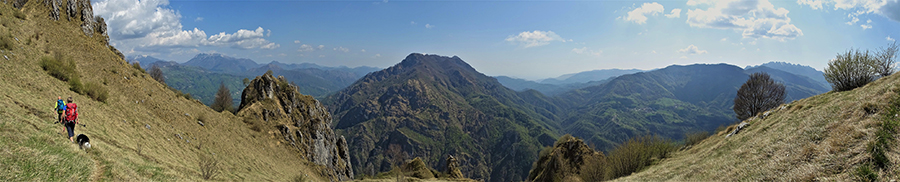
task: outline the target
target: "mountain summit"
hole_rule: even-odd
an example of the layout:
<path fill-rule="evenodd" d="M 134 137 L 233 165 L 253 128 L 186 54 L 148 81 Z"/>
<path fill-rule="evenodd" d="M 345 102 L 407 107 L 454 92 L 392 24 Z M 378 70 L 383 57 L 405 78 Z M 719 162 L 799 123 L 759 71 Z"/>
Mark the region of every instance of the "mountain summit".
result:
<path fill-rule="evenodd" d="M 378 172 L 390 170 L 393 166 L 391 162 L 399 157 L 389 157 L 388 151 L 401 154 L 396 156 L 419 157 L 432 167 L 441 170 L 446 166 L 447 155 L 457 156 L 462 173 L 471 178 L 492 181 L 520 181 L 524 179 L 542 146 L 551 145 L 556 137 L 552 130 L 557 127 L 553 123 L 554 115 L 544 109 L 531 106 L 515 92 L 503 86 L 495 79 L 478 72 L 458 57 L 450 57 L 412 53 L 395 66 L 369 74 L 347 88 L 325 99 L 335 118 L 338 132 L 348 137 L 354 169 L 360 173 L 372 175 Z"/>

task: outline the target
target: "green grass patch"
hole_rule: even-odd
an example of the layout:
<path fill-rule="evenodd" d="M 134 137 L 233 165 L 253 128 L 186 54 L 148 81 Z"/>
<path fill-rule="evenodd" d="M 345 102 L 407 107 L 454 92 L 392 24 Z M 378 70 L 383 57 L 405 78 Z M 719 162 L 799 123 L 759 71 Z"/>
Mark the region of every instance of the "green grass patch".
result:
<path fill-rule="evenodd" d="M 72 150 L 70 145 L 75 145 L 62 138 L 51 138 L 48 136 L 33 136 L 28 138 L 21 142 L 17 143 L 4 136 L 11 133 L 4 133 L 0 142 L 6 148 L 0 151 L 0 164 L 0 181 L 87 181 L 92 170 L 92 163 L 89 157 L 80 154 L 79 150 Z"/>

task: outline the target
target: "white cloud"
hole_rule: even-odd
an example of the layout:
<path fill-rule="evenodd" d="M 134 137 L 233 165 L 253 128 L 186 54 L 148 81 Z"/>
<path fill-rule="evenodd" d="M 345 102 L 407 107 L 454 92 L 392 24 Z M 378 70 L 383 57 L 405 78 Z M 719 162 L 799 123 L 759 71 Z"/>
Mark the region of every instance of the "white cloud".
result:
<path fill-rule="evenodd" d="M 382 56 L 379 54 L 375 54 L 374 57 L 377 57 L 375 58 L 380 57 Z"/>
<path fill-rule="evenodd" d="M 863 24 L 861 25 L 860 25 L 863 30 L 869 29 L 873 27 L 872 26 L 867 24 Z"/>
<path fill-rule="evenodd" d="M 845 23 L 848 25 L 852 25 L 859 21 L 858 17 L 857 17 L 854 15 L 848 15 L 849 18 L 851 18 L 851 20 Z"/>
<path fill-rule="evenodd" d="M 326 57 L 324 56 L 326 55 L 320 55 L 317 57 L 322 58 Z"/>
<path fill-rule="evenodd" d="M 886 39 L 888 41 L 892 41 L 892 42 L 896 40 L 894 39 L 889 36 L 887 36 Z"/>
<path fill-rule="evenodd" d="M 627 22 L 633 22 L 638 24 L 642 24 L 646 23 L 647 17 L 648 15 L 653 16 L 660 14 L 664 12 L 664 7 L 660 4 L 655 2 L 651 3 L 644 3 L 639 7 L 633 10 L 628 12 L 624 17 L 618 17 L 623 19 Z"/>
<path fill-rule="evenodd" d="M 677 9 L 672 9 L 670 13 L 671 14 L 665 14 L 664 16 L 668 17 L 669 18 L 678 18 L 680 17 L 681 9 L 679 9 L 675 8 Z"/>
<path fill-rule="evenodd" d="M 688 1 L 688 5 L 696 5 L 709 4 L 706 9 L 692 9 L 687 11 L 687 23 L 692 27 L 706 28 L 729 29 L 737 30 L 741 31 L 744 38 L 767 38 L 782 41 L 795 38 L 803 35 L 802 31 L 794 25 L 790 23 L 791 19 L 786 15 L 790 12 L 784 8 L 775 8 L 768 0 L 743 0 L 721 1 L 693 1 Z"/>
<path fill-rule="evenodd" d="M 704 54 L 708 52 L 705 50 L 701 50 L 696 46 L 692 44 L 687 47 L 688 48 L 681 49 L 676 52 L 681 53 L 685 53 L 693 55 L 702 54 Z"/>
<path fill-rule="evenodd" d="M 876 14 L 881 15 L 894 21 L 900 22 L 900 1 L 896 0 L 797 0 L 798 4 L 803 5 L 807 5 L 815 10 L 819 9 L 823 9 L 831 5 L 834 10 L 844 10 L 849 11 L 848 15 L 851 19 L 856 19 L 859 15 L 868 14 Z M 851 22 L 855 23 L 855 21 L 851 20 Z M 849 21 L 848 24 L 853 25 Z"/>
<path fill-rule="evenodd" d="M 517 35 L 511 35 L 506 38 L 505 41 L 520 45 L 526 48 L 546 45 L 554 41 L 567 42 L 567 40 L 561 37 L 552 31 L 542 31 L 537 30 L 530 32 L 527 31 L 522 32 Z"/>
<path fill-rule="evenodd" d="M 426 23 L 425 28 L 430 29 L 434 27 L 434 25 L 427 24 Z"/>
<path fill-rule="evenodd" d="M 205 31 L 196 28 L 184 30 L 180 20 L 182 16 L 176 11 L 168 7 L 169 2 L 165 0 L 95 0 L 92 4 L 95 15 L 104 17 L 108 26 L 109 34 L 112 44 L 127 53 L 150 52 L 167 52 L 172 53 L 185 51 L 176 49 L 204 46 L 230 47 L 240 49 L 273 49 L 280 46 L 265 39 L 264 32 L 271 32 L 260 27 L 253 31 L 241 29 L 229 35 L 223 32 L 208 37 Z M 197 17 L 194 21 L 202 21 L 203 17 Z"/>
<path fill-rule="evenodd" d="M 807 5 L 811 7 L 811 8 L 815 10 L 822 9 L 823 5 L 825 2 L 822 0 L 798 0 L 797 3 L 801 5 Z"/>
<path fill-rule="evenodd" d="M 302 42 L 298 40 L 297 40 L 292 41 L 296 44 L 298 44 Z"/>
<path fill-rule="evenodd" d="M 310 52 L 315 50 L 316 49 L 312 46 L 306 44 L 302 44 L 298 50 L 298 52 Z"/>
<path fill-rule="evenodd" d="M 682 56 L 678 58 L 682 59 L 688 59 L 688 57 L 686 56 Z"/>
<path fill-rule="evenodd" d="M 727 37 L 725 38 L 720 39 L 720 41 L 724 41 L 722 42 L 727 41 Z"/>
<path fill-rule="evenodd" d="M 324 49 L 325 46 L 324 45 L 320 45 L 316 47 L 320 50 Z"/>
<path fill-rule="evenodd" d="M 279 45 L 268 41 L 264 39 L 267 35 L 264 35 L 265 30 L 261 27 L 259 27 L 255 30 L 251 30 L 241 29 L 236 32 L 232 34 L 227 34 L 223 32 L 213 35 L 209 37 L 204 45 L 225 46 L 230 46 L 234 48 L 243 49 L 253 49 L 257 48 L 264 49 L 271 49 L 278 48 Z"/>
<path fill-rule="evenodd" d="M 361 49 L 361 52 L 366 52 L 366 50 L 365 49 Z"/>
<path fill-rule="evenodd" d="M 351 51 L 347 48 L 345 48 L 341 46 L 337 47 L 332 49 L 335 51 L 337 51 L 346 52 L 344 53 Z"/>
<path fill-rule="evenodd" d="M 418 24 L 414 21 L 411 21 L 410 23 L 411 25 L 415 25 Z"/>
<path fill-rule="evenodd" d="M 590 49 L 586 47 L 581 47 L 583 48 L 573 48 L 571 52 L 578 54 L 587 54 L 595 56 L 601 56 L 603 52 L 602 50 L 590 50 Z"/>

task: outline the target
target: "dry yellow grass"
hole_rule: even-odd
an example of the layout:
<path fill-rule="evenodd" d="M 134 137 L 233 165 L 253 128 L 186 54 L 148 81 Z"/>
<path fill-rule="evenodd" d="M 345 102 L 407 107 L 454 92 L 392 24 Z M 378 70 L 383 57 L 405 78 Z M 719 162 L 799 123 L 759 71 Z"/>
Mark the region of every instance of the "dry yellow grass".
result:
<path fill-rule="evenodd" d="M 764 119 L 751 119 L 750 125 L 734 136 L 725 139 L 725 132 L 712 136 L 689 149 L 675 153 L 671 158 L 664 159 L 657 165 L 618 180 L 625 181 L 810 181 L 847 181 L 858 180 L 854 174 L 857 167 L 864 164 L 868 161 L 870 154 L 865 152 L 867 143 L 874 140 L 875 132 L 884 119 L 881 115 L 892 100 L 900 96 L 900 75 L 893 75 L 878 80 L 863 87 L 843 92 L 831 92 L 785 104 L 772 110 L 769 116 Z M 897 165 L 900 160 L 900 147 L 894 143 L 887 155 L 892 165 L 878 172 L 879 179 L 900 179 L 900 169 Z"/>
<path fill-rule="evenodd" d="M 312 181 L 323 181 L 311 164 L 284 146 L 266 129 L 260 132 L 251 130 L 241 119 L 229 113 L 217 113 L 200 103 L 180 97 L 146 74 L 134 69 L 107 47 L 102 37 L 97 34 L 92 38 L 84 35 L 77 21 L 49 21 L 47 10 L 41 1 L 29 1 L 22 11 L 26 16 L 24 21 L 13 16 L 15 10 L 10 4 L 0 3 L 0 35 L 10 35 L 19 40 L 12 42 L 13 49 L 0 51 L 0 146 L 0 162 L 0 181 L 51 181 L 64 180 L 87 181 L 200 181 L 199 155 L 210 155 L 220 161 L 221 173 L 214 180 L 287 181 L 306 173 Z M 50 76 L 39 67 L 40 57 L 60 53 L 75 60 L 82 81 L 99 83 L 110 91 L 107 103 L 98 102 L 69 90 L 66 83 Z M 84 133 L 92 138 L 93 149 L 85 153 L 60 133 L 61 126 L 52 124 L 56 117 L 51 105 L 58 96 L 72 96 L 79 106 L 80 120 L 87 127 L 76 127 L 76 134 Z M 200 116 L 207 117 L 202 127 L 196 122 Z"/>

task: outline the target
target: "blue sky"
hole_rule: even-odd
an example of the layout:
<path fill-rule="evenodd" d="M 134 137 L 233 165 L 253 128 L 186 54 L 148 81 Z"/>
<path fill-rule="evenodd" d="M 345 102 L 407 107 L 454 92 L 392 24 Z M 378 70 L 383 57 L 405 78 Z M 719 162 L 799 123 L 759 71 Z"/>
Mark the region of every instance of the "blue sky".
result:
<path fill-rule="evenodd" d="M 796 1 L 736 0 L 717 1 L 701 0 L 678 1 L 305 1 L 231 1 L 93 0 L 95 14 L 107 19 L 112 44 L 127 55 L 147 55 L 183 63 L 199 53 L 220 53 L 234 57 L 249 58 L 261 63 L 276 61 L 288 63 L 308 62 L 328 66 L 363 66 L 388 67 L 399 62 L 407 55 L 414 52 L 458 56 L 486 75 L 503 75 L 529 79 L 539 79 L 595 69 L 654 69 L 674 64 L 727 63 L 740 66 L 755 65 L 771 61 L 783 61 L 808 65 L 820 70 L 838 53 L 851 48 L 874 49 L 889 44 L 893 39 L 900 38 L 900 2 L 896 0 L 800 0 Z"/>

